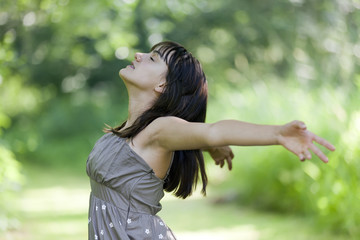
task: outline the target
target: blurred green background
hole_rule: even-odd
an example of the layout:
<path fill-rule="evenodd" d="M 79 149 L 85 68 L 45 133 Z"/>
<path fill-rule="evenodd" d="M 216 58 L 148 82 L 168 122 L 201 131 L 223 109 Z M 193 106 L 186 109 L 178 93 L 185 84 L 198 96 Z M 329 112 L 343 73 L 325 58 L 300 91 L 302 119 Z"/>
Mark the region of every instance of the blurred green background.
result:
<path fill-rule="evenodd" d="M 176 200 L 170 196 L 165 197 L 162 216 L 181 239 L 230 239 L 360 239 L 360 190 L 358 186 L 360 175 L 360 93 L 360 0 L 279 0 L 275 1 L 201 0 L 114 0 L 82 1 L 60 0 L 5 0 L 0 3 L 0 239 L 85 239 L 87 232 L 87 198 L 90 191 L 85 172 L 85 162 L 94 143 L 102 134 L 103 124 L 117 125 L 127 118 L 127 94 L 117 71 L 131 62 L 136 51 L 147 52 L 153 44 L 163 40 L 171 40 L 181 43 L 201 61 L 209 82 L 208 122 L 231 118 L 265 124 L 282 124 L 295 119 L 304 120 L 311 130 L 333 143 L 338 148 L 334 153 L 324 150 L 331 160 L 327 165 L 316 158 L 303 163 L 280 147 L 234 147 L 235 156 L 233 172 L 216 168 L 207 157 L 210 182 L 209 197 L 200 199 L 196 196 L 184 201 Z"/>

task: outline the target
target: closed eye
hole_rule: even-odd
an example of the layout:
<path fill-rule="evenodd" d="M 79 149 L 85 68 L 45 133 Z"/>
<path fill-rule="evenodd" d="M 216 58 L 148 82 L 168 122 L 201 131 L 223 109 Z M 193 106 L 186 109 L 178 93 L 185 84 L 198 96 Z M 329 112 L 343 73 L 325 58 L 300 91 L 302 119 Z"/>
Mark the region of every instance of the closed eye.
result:
<path fill-rule="evenodd" d="M 154 63 L 154 61 L 153 57 L 150 56 L 151 61 L 153 61 Z"/>

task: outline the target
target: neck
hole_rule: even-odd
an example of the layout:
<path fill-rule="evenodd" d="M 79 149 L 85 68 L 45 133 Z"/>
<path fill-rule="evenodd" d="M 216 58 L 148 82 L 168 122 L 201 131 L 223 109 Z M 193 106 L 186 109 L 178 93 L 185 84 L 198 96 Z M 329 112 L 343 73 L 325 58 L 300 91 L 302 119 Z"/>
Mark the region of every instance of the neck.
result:
<path fill-rule="evenodd" d="M 141 114 L 151 107 L 152 104 L 155 99 L 154 95 L 144 93 L 140 94 L 130 94 L 130 91 L 129 93 L 128 116 L 128 118 L 124 128 L 130 127 Z"/>

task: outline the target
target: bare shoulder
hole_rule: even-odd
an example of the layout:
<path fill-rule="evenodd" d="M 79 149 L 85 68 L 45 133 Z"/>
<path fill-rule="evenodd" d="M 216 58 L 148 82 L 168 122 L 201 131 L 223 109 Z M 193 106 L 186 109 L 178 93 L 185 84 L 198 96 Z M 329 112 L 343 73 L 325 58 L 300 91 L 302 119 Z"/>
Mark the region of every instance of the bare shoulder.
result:
<path fill-rule="evenodd" d="M 146 149 L 148 150 L 152 149 L 153 150 L 155 149 L 158 153 L 159 149 L 161 151 L 162 149 L 159 143 L 158 138 L 160 132 L 164 125 L 165 126 L 171 124 L 171 122 L 176 121 L 176 117 L 160 117 L 154 120 L 139 133 L 133 138 L 133 143 L 140 153 Z"/>
<path fill-rule="evenodd" d="M 160 117 L 156 119 L 150 124 L 149 123 L 149 127 L 160 128 L 164 126 L 168 126 L 172 124 L 176 124 L 187 123 L 187 121 L 178 117 L 172 116 L 166 116 L 164 117 Z"/>
<path fill-rule="evenodd" d="M 166 129 L 173 126 L 175 127 L 176 125 L 181 124 L 187 123 L 187 121 L 183 119 L 173 116 L 166 116 L 164 117 L 160 117 L 151 122 L 144 130 L 144 133 L 150 138 L 152 138 L 151 141 L 155 141 L 159 134 Z"/>
<path fill-rule="evenodd" d="M 173 116 L 163 116 L 165 117 L 160 117 L 154 120 L 153 123 L 170 123 L 183 122 L 187 122 L 187 121 L 181 118 Z"/>

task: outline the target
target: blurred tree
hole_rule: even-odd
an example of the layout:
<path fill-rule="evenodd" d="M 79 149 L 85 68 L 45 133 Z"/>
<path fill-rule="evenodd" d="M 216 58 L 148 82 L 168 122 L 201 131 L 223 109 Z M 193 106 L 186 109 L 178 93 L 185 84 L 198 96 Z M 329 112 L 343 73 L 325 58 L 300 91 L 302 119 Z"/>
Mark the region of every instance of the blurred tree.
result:
<path fill-rule="evenodd" d="M 14 210 L 11 203 L 13 202 L 15 194 L 14 193 L 19 191 L 23 182 L 23 177 L 20 171 L 21 167 L 19 163 L 15 158 L 14 154 L 6 147 L 7 143 L 0 139 L 0 233 L 8 229 L 18 227 L 18 220 L 14 216 Z M 3 129 L 10 127 L 11 121 L 9 117 L 3 112 L 0 105 L 0 136 L 4 135 L 3 134 Z"/>

